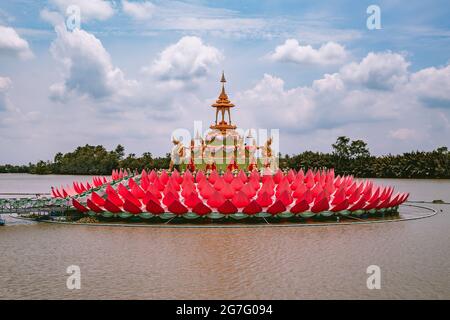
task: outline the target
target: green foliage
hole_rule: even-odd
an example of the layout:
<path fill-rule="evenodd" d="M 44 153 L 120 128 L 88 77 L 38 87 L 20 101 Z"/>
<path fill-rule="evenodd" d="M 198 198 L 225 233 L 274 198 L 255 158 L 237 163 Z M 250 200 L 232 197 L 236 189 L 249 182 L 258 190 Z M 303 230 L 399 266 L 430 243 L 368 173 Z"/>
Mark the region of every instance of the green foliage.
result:
<path fill-rule="evenodd" d="M 447 147 L 442 147 L 430 152 L 424 152 L 418 151 L 406 153 L 399 155 L 386 155 L 377 157 L 371 155 L 366 143 L 361 140 L 356 140 L 352 141 L 344 136 L 340 136 L 332 146 L 333 149 L 332 153 L 323 153 L 306 151 L 297 155 L 285 155 L 285 157 L 280 159 L 280 167 L 287 169 L 292 168 L 297 170 L 301 168 L 305 170 L 312 168 L 334 168 L 337 175 L 349 174 L 358 177 L 401 178 L 450 178 L 450 153 Z"/>
<path fill-rule="evenodd" d="M 402 178 L 450 178 L 450 153 L 447 147 L 441 147 L 431 152 L 415 151 L 397 155 L 372 156 L 366 144 L 363 140 L 352 140 L 345 136 L 337 137 L 336 143 L 332 144 L 332 153 L 325 153 L 306 151 L 296 155 L 290 155 L 280 156 L 280 167 L 284 169 L 295 169 L 334 168 L 337 174 L 349 174 L 359 177 Z M 109 175 L 113 169 L 122 168 L 140 171 L 144 169 L 168 169 L 170 160 L 169 152 L 163 157 L 154 157 L 150 152 L 146 152 L 139 157 L 132 153 L 125 157 L 125 148 L 119 144 L 113 151 L 107 151 L 102 145 L 96 146 L 86 145 L 66 154 L 58 152 L 52 161 L 40 161 L 35 164 L 17 166 L 9 165 L 0 165 L 0 173 L 66 174 L 78 174 Z"/>
<path fill-rule="evenodd" d="M 85 146 L 76 148 L 73 152 L 63 154 L 59 152 L 55 156 L 53 162 L 47 161 L 48 162 L 40 161 L 35 164 L 30 164 L 26 166 L 0 165 L 0 173 L 22 173 L 45 174 L 68 174 L 91 175 L 109 175 L 113 169 L 122 168 L 128 168 L 133 170 L 137 170 L 159 168 L 168 168 L 170 160 L 169 153 L 165 157 L 153 158 L 151 153 L 144 153 L 141 157 L 137 158 L 135 154 L 130 154 L 125 158 L 124 146 L 118 145 L 114 151 L 108 151 L 101 145 L 97 146 L 85 145 Z"/>

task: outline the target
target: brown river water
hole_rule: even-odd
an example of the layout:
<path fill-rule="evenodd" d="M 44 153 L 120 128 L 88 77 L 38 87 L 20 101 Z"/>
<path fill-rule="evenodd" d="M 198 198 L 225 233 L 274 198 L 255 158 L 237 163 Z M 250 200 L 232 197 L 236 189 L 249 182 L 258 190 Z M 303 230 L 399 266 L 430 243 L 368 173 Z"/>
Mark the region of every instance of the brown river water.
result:
<path fill-rule="evenodd" d="M 195 229 L 189 228 L 165 229 L 130 227 L 71 226 L 28 222 L 6 217 L 7 225 L 0 228 L 0 299 L 314 299 L 318 298 L 369 299 L 450 299 L 450 205 L 427 205 L 440 211 L 431 218 L 401 222 L 376 224 L 279 228 L 209 228 Z M 0 192 L 47 192 L 51 185 L 66 184 L 75 179 L 82 180 L 88 177 L 58 176 L 34 176 L 22 174 L 0 174 Z M 450 181 L 375 179 L 377 183 L 395 185 L 397 190 L 411 192 L 410 200 L 425 200 L 442 199 L 450 203 Z M 81 290 L 69 290 L 66 286 L 67 275 L 66 268 L 71 265 L 78 265 L 81 271 Z M 381 271 L 381 289 L 369 290 L 366 285 L 367 276 L 366 270 L 369 265 L 378 265 Z"/>

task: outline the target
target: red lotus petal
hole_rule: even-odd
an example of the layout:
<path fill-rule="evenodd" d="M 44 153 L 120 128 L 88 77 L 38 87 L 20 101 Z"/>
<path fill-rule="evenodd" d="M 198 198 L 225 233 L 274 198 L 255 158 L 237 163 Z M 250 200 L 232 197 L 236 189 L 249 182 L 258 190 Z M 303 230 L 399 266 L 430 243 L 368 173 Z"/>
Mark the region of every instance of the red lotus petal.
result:
<path fill-rule="evenodd" d="M 87 199 L 87 207 L 93 211 L 97 213 L 100 213 L 104 211 L 89 199 Z"/>
<path fill-rule="evenodd" d="M 400 204 L 407 201 L 409 197 L 410 194 L 408 193 L 406 193 Z"/>
<path fill-rule="evenodd" d="M 261 193 L 263 194 L 258 195 L 257 199 L 256 200 L 260 206 L 265 207 L 267 207 L 271 205 L 273 201 L 269 194 L 266 192 Z"/>
<path fill-rule="evenodd" d="M 323 197 L 322 198 L 316 201 L 315 202 L 311 209 L 312 212 L 317 213 L 328 210 L 329 208 L 329 202 L 327 198 Z"/>
<path fill-rule="evenodd" d="M 231 187 L 236 191 L 237 191 L 241 190 L 244 185 L 243 181 L 238 177 L 236 178 L 234 178 L 231 183 Z"/>
<path fill-rule="evenodd" d="M 290 184 L 288 179 L 287 176 L 284 176 L 279 183 L 276 189 L 280 192 L 286 190 L 290 190 Z"/>
<path fill-rule="evenodd" d="M 145 195 L 144 191 L 143 191 L 139 185 L 135 184 L 132 188 L 131 191 L 132 195 L 136 198 L 138 199 L 142 199 Z"/>
<path fill-rule="evenodd" d="M 169 180 L 169 176 L 166 171 L 167 170 L 163 170 L 160 175 L 159 178 L 160 182 L 164 185 L 167 184 L 168 180 Z"/>
<path fill-rule="evenodd" d="M 258 179 L 254 178 L 251 178 L 249 181 L 250 185 L 254 188 L 255 191 L 259 190 L 261 186 Z"/>
<path fill-rule="evenodd" d="M 222 194 L 217 191 L 215 191 L 208 200 L 207 205 L 213 208 L 217 208 L 221 206 L 225 201 L 226 200 Z"/>
<path fill-rule="evenodd" d="M 390 198 L 386 198 L 386 199 L 381 201 L 376 207 L 377 211 L 379 209 L 382 209 L 388 207 L 388 206 L 390 202 Z"/>
<path fill-rule="evenodd" d="M 290 187 L 291 191 L 295 191 L 296 190 L 298 186 L 301 182 L 299 179 L 295 178 L 295 179 L 290 185 Z"/>
<path fill-rule="evenodd" d="M 305 185 L 301 182 L 297 185 L 297 186 L 293 194 L 293 197 L 299 199 L 301 197 L 303 197 L 307 189 Z"/>
<path fill-rule="evenodd" d="M 273 180 L 275 184 L 281 183 L 280 182 L 283 176 L 283 174 L 281 170 L 278 170 L 273 177 Z"/>
<path fill-rule="evenodd" d="M 258 192 L 258 196 L 263 193 L 267 193 L 271 198 L 275 193 L 275 189 L 274 191 L 273 185 L 272 187 L 269 183 L 267 184 L 263 184 L 259 190 Z"/>
<path fill-rule="evenodd" d="M 181 189 L 180 185 L 181 181 L 180 184 L 177 179 L 173 176 L 171 176 L 167 184 L 166 183 L 166 187 L 170 184 L 173 189 L 177 191 L 180 191 Z M 182 179 L 181 176 L 179 179 L 183 180 Z"/>
<path fill-rule="evenodd" d="M 242 208 L 248 206 L 250 203 L 250 201 L 248 197 L 244 192 L 240 191 L 238 191 L 234 196 L 232 199 L 233 204 L 238 208 Z"/>
<path fill-rule="evenodd" d="M 110 191 L 106 190 L 107 196 L 107 200 L 108 200 L 114 204 L 116 206 L 120 207 L 123 205 L 123 201 L 122 200 L 112 188 L 111 189 Z"/>
<path fill-rule="evenodd" d="M 147 175 L 143 176 L 142 175 L 140 182 L 140 186 L 142 190 L 147 190 L 150 184 L 150 182 Z"/>
<path fill-rule="evenodd" d="M 92 192 L 91 195 L 91 199 L 96 205 L 103 206 L 105 202 L 106 201 L 95 192 Z"/>
<path fill-rule="evenodd" d="M 243 213 L 250 215 L 251 215 L 262 212 L 263 209 L 262 208 L 255 200 L 253 200 L 243 209 Z"/>
<path fill-rule="evenodd" d="M 58 189 L 55 189 L 55 194 L 56 192 L 57 197 L 62 198 L 63 198 L 62 194 L 60 193 Z"/>
<path fill-rule="evenodd" d="M 369 194 L 369 196 L 370 197 L 366 198 L 369 203 L 372 203 L 378 201 L 380 197 L 380 189 L 378 186 L 373 193 Z"/>
<path fill-rule="evenodd" d="M 355 192 L 348 197 L 348 200 L 350 204 L 354 204 L 360 200 L 361 199 L 361 195 L 355 188 Z M 347 194 L 348 196 L 348 193 Z"/>
<path fill-rule="evenodd" d="M 380 199 L 375 199 L 374 201 L 370 202 L 370 201 L 366 203 L 366 205 L 362 208 L 365 210 L 370 210 L 376 208 L 380 201 L 378 200 Z"/>
<path fill-rule="evenodd" d="M 362 198 L 348 208 L 348 210 L 352 211 L 361 210 L 366 205 L 366 201 L 364 197 L 360 197 Z M 350 203 L 350 200 L 349 201 Z"/>
<path fill-rule="evenodd" d="M 171 205 L 173 201 L 177 200 L 179 199 L 178 195 L 173 193 L 174 192 L 169 192 L 164 196 L 163 200 L 163 204 L 167 206 L 167 207 Z"/>
<path fill-rule="evenodd" d="M 332 180 L 325 182 L 324 191 L 328 192 L 326 193 L 330 195 L 335 191 L 335 186 L 334 188 L 333 182 Z"/>
<path fill-rule="evenodd" d="M 148 175 L 149 182 L 152 183 L 154 182 L 157 177 L 157 175 L 155 171 L 156 170 L 152 170 Z"/>
<path fill-rule="evenodd" d="M 118 207 L 118 206 L 108 199 L 106 199 L 105 202 L 104 208 L 108 211 L 114 213 L 118 213 L 123 211 Z"/>
<path fill-rule="evenodd" d="M 201 170 L 199 170 L 196 175 L 195 180 L 198 183 L 202 180 L 206 178 L 204 172 Z"/>
<path fill-rule="evenodd" d="M 166 185 L 163 191 L 163 194 L 167 194 L 168 192 L 177 193 L 180 189 L 179 184 L 177 189 L 176 184 L 171 181 L 169 181 Z"/>
<path fill-rule="evenodd" d="M 195 192 L 196 194 L 196 190 L 194 185 L 192 184 L 186 184 L 183 188 L 182 192 L 181 193 L 182 196 L 186 198 L 187 197 L 192 193 Z"/>
<path fill-rule="evenodd" d="M 158 199 L 161 199 L 162 197 L 161 193 L 155 184 L 150 184 L 148 188 L 147 187 L 147 192 L 149 192 Z"/>
<path fill-rule="evenodd" d="M 246 183 L 248 179 L 247 176 L 243 170 L 239 170 L 241 171 L 239 172 L 238 176 L 244 184 L 245 183 Z"/>
<path fill-rule="evenodd" d="M 242 187 L 241 191 L 245 193 L 249 198 L 253 198 L 256 194 L 256 192 L 252 186 L 248 183 L 247 183 Z"/>
<path fill-rule="evenodd" d="M 287 175 L 287 176 L 289 183 L 292 183 L 294 180 L 296 176 L 295 172 L 293 171 L 295 170 L 290 169 Z"/>
<path fill-rule="evenodd" d="M 179 184 L 181 183 L 183 179 L 178 171 L 175 169 L 171 176 L 171 180 L 172 179 Z"/>
<path fill-rule="evenodd" d="M 286 210 L 286 208 L 282 201 L 278 200 L 277 199 L 274 204 L 267 209 L 267 212 L 273 215 L 287 211 Z"/>
<path fill-rule="evenodd" d="M 340 188 L 334 195 L 334 197 L 331 203 L 333 205 L 339 204 L 339 203 L 343 202 L 346 198 L 346 196 L 344 188 Z"/>
<path fill-rule="evenodd" d="M 295 205 L 290 209 L 290 213 L 291 212 L 295 214 L 304 212 L 308 210 L 309 209 L 309 205 L 305 199 L 304 199 L 300 201 L 297 201 Z"/>
<path fill-rule="evenodd" d="M 156 177 L 154 180 L 153 184 L 160 192 L 164 190 L 165 186 L 165 184 L 161 182 L 160 178 Z"/>
<path fill-rule="evenodd" d="M 260 176 L 259 172 L 256 170 L 255 170 L 251 172 L 250 175 L 251 178 L 254 179 L 259 182 L 261 177 Z"/>
<path fill-rule="evenodd" d="M 139 207 L 142 205 L 140 201 L 124 186 L 120 183 L 118 186 L 118 191 L 121 196 L 125 199 L 131 201 L 135 206 Z"/>
<path fill-rule="evenodd" d="M 315 184 L 315 185 L 311 190 L 312 195 L 315 197 L 320 194 L 320 193 L 324 191 L 323 190 L 322 186 L 319 184 Z"/>
<path fill-rule="evenodd" d="M 234 204 L 229 200 L 226 200 L 223 204 L 218 207 L 218 211 L 223 214 L 233 214 L 237 212 L 238 210 Z"/>
<path fill-rule="evenodd" d="M 206 182 L 205 186 L 201 189 L 200 193 L 201 195 L 204 199 L 208 199 L 214 194 L 215 190 L 210 184 Z"/>
<path fill-rule="evenodd" d="M 184 182 L 188 181 L 193 182 L 193 176 L 191 172 L 191 170 L 190 172 L 189 170 L 185 172 L 182 178 L 183 178 L 183 182 Z"/>
<path fill-rule="evenodd" d="M 400 194 L 398 193 L 393 197 L 391 197 L 391 199 L 387 206 L 388 207 L 393 207 L 397 202 L 400 197 Z"/>
<path fill-rule="evenodd" d="M 138 184 L 135 182 L 133 178 L 130 178 L 128 181 L 128 187 L 131 189 Z"/>
<path fill-rule="evenodd" d="M 212 212 L 212 210 L 202 202 L 200 202 L 191 210 L 195 213 L 202 216 L 208 214 Z"/>
<path fill-rule="evenodd" d="M 147 203 L 146 206 L 146 210 L 151 213 L 154 214 L 161 214 L 165 212 L 164 210 L 159 204 L 154 201 L 150 199 Z"/>
<path fill-rule="evenodd" d="M 206 185 L 206 184 L 210 184 L 209 183 L 207 179 L 204 179 L 200 180 L 197 184 L 197 188 L 200 192 Z"/>
<path fill-rule="evenodd" d="M 285 190 L 285 191 L 282 192 L 278 198 L 279 201 L 280 199 L 285 206 L 289 206 L 293 201 L 293 197 L 291 195 L 290 191 Z"/>
<path fill-rule="evenodd" d="M 217 178 L 217 179 L 214 184 L 214 188 L 219 191 L 224 188 L 226 184 L 224 180 L 221 177 Z"/>
<path fill-rule="evenodd" d="M 180 215 L 184 214 L 188 212 L 188 209 L 178 200 L 174 200 L 168 207 L 168 209 L 169 211 L 178 215 Z"/>
<path fill-rule="evenodd" d="M 227 183 L 231 183 L 233 181 L 234 177 L 232 173 L 230 172 L 232 171 L 227 170 L 227 171 L 223 176 L 224 181 Z"/>
<path fill-rule="evenodd" d="M 197 194 L 198 193 L 192 192 L 190 195 L 185 198 L 184 204 L 190 208 L 192 208 L 196 206 L 199 202 L 202 202 L 199 198 Z"/>
<path fill-rule="evenodd" d="M 353 195 L 355 192 L 357 188 L 357 186 L 356 182 L 354 182 L 347 188 L 346 193 L 346 195 L 349 196 Z"/>
<path fill-rule="evenodd" d="M 147 204 L 149 200 L 155 201 L 154 202 L 159 204 L 160 203 L 158 198 L 152 194 L 153 193 L 147 191 L 145 194 L 145 195 L 143 199 L 143 203 L 146 204 Z"/>
<path fill-rule="evenodd" d="M 220 191 L 220 193 L 227 199 L 232 199 L 235 193 L 234 189 L 232 188 L 230 184 L 225 184 L 225 185 Z"/>
<path fill-rule="evenodd" d="M 210 175 L 209 174 L 208 180 L 211 184 L 215 184 L 216 180 L 220 177 L 219 176 L 216 170 L 213 170 Z"/>
<path fill-rule="evenodd" d="M 132 202 L 127 199 L 126 199 L 123 206 L 123 209 L 128 212 L 134 214 L 138 214 L 142 212 L 141 209 Z"/>
<path fill-rule="evenodd" d="M 339 203 L 335 204 L 334 207 L 331 208 L 331 211 L 336 212 L 340 211 L 345 210 L 347 209 L 349 205 L 349 202 L 346 198 Z"/>
<path fill-rule="evenodd" d="M 72 203 L 75 208 L 80 212 L 84 213 L 89 211 L 89 209 L 80 204 L 76 199 L 72 199 Z"/>

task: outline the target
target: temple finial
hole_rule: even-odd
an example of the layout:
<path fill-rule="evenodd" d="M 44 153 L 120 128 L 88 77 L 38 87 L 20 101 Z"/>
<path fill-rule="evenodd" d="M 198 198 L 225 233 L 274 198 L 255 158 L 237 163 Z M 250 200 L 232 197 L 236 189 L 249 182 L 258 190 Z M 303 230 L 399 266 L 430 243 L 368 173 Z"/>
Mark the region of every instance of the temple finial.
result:
<path fill-rule="evenodd" d="M 222 76 L 220 82 L 225 83 L 226 81 L 224 74 L 224 70 L 222 73 Z"/>

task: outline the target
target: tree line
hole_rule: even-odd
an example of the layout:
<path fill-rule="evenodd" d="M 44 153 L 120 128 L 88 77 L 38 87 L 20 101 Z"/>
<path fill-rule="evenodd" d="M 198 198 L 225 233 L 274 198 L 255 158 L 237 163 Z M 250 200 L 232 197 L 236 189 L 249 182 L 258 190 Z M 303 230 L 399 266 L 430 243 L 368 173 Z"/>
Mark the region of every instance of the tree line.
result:
<path fill-rule="evenodd" d="M 396 155 L 391 154 L 379 156 L 371 155 L 366 142 L 359 140 L 353 140 L 341 135 L 332 146 L 332 153 L 327 153 L 307 151 L 294 155 L 288 155 L 280 156 L 279 162 L 282 169 L 303 169 L 334 168 L 337 174 L 350 174 L 357 177 L 390 178 L 450 178 L 450 153 L 447 147 L 441 147 L 429 152 L 421 151 L 414 151 Z M 135 170 L 168 169 L 171 155 L 167 154 L 163 157 L 155 157 L 149 152 L 145 152 L 139 157 L 132 153 L 125 156 L 125 148 L 119 144 L 114 150 L 109 151 L 101 145 L 95 146 L 85 145 L 65 154 L 57 153 L 52 161 L 40 161 L 34 164 L 22 165 L 0 165 L 0 173 L 64 174 L 91 175 L 109 175 L 113 169 L 124 168 Z"/>

